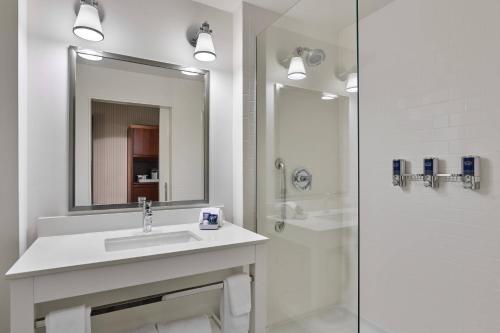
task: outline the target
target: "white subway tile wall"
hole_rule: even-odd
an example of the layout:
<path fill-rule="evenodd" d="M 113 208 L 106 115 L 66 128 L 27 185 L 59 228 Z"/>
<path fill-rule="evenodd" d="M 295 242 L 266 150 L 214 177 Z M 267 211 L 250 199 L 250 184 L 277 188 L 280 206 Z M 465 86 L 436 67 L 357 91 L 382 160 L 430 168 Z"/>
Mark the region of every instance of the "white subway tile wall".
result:
<path fill-rule="evenodd" d="M 242 95 L 243 99 L 243 159 L 243 223 L 245 227 L 251 230 L 256 230 L 257 227 L 256 222 L 256 172 L 257 155 L 256 144 L 257 140 L 256 135 L 256 95 L 257 35 L 280 16 L 278 14 L 247 3 L 243 2 L 242 6 L 243 44 L 242 60 L 243 66 L 243 91 Z"/>
<path fill-rule="evenodd" d="M 498 98 L 498 79 L 500 75 L 500 2 L 495 0 L 468 1 L 464 0 L 397 0 L 360 21 L 360 179 L 361 201 L 361 315 L 389 332 L 402 333 L 462 332 L 487 333 L 500 332 L 500 201 L 498 196 L 500 188 L 500 118 Z M 439 172 L 460 173 L 460 156 L 469 154 L 481 156 L 481 189 L 477 191 L 464 190 L 460 183 L 442 183 L 439 189 L 424 188 L 421 183 L 411 183 L 406 190 L 391 186 L 391 159 L 396 158 L 408 159 L 411 173 L 422 173 L 422 157 L 430 155 L 440 158 Z M 373 0 L 359 0 L 361 6 Z"/>

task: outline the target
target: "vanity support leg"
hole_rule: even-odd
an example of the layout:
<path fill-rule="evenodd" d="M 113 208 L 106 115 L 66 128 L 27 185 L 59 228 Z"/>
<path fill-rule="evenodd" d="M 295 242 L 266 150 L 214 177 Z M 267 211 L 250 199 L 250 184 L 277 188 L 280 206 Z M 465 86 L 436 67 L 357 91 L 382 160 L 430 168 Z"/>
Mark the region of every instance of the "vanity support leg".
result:
<path fill-rule="evenodd" d="M 34 307 L 34 278 L 25 278 L 27 279 L 22 279 L 10 281 L 10 333 L 35 333 L 34 322 L 35 318 Z"/>
<path fill-rule="evenodd" d="M 267 281 L 267 270 L 266 253 L 267 249 L 265 243 L 255 246 L 256 254 L 255 264 L 251 265 L 250 269 L 254 278 L 252 298 L 253 302 L 253 308 L 251 320 L 251 332 L 256 333 L 266 333 L 267 319 L 267 299 L 266 295 Z"/>

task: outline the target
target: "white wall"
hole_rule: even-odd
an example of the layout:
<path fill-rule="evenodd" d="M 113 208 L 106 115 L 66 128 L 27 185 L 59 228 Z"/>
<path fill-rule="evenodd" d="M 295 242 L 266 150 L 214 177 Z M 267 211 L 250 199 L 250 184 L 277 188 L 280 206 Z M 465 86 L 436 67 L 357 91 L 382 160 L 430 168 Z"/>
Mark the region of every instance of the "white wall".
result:
<path fill-rule="evenodd" d="M 37 217 L 68 214 L 68 200 L 67 164 L 68 158 L 68 65 L 67 46 L 72 45 L 100 49 L 105 51 L 188 66 L 197 66 L 211 70 L 210 131 L 210 197 L 213 204 L 224 204 L 228 218 L 232 218 L 232 177 L 227 177 L 232 171 L 232 77 L 232 15 L 228 13 L 187 0 L 152 0 L 147 3 L 129 0 L 107 0 L 102 3 L 105 13 L 103 24 L 105 38 L 103 42 L 93 43 L 82 41 L 71 34 L 75 17 L 74 2 L 61 0 L 29 1 L 28 13 L 29 19 L 28 59 L 29 63 L 28 92 L 28 165 L 35 166 L 28 170 L 28 232 L 32 241 L 36 233 L 34 223 Z M 187 43 L 186 32 L 191 25 L 199 26 L 206 19 L 214 30 L 214 40 L 218 55 L 215 63 L 203 64 L 195 61 L 192 56 L 193 48 Z M 56 182 L 52 176 L 57 175 Z"/>
<path fill-rule="evenodd" d="M 78 63 L 77 68 L 76 110 L 75 143 L 75 201 L 77 206 L 91 205 L 92 192 L 91 185 L 91 141 L 91 99 L 161 106 L 171 110 L 172 142 L 171 179 L 168 183 L 172 194 L 171 200 L 199 200 L 204 198 L 204 171 L 203 130 L 204 126 L 202 114 L 204 107 L 204 97 L 205 93 L 203 81 L 145 74 Z M 160 183 L 160 191 L 163 191 L 163 183 Z"/>
<path fill-rule="evenodd" d="M 0 106 L 0 152 L 1 156 L 0 171 L 2 175 L 2 184 L 0 188 L 0 272 L 5 273 L 16 259 L 18 252 L 18 122 L 18 74 L 17 70 L 18 66 L 18 2 L 14 0 L 8 0 L 0 2 Z M 9 332 L 9 293 L 8 284 L 1 275 L 0 280 L 0 331 Z"/>
<path fill-rule="evenodd" d="M 29 21 L 28 60 L 28 104 L 27 135 L 28 153 L 27 216 L 30 240 L 36 236 L 35 221 L 40 216 L 66 215 L 68 211 L 68 185 L 67 181 L 68 145 L 68 45 L 74 45 L 165 62 L 208 69 L 211 73 L 210 110 L 210 196 L 212 204 L 224 204 L 227 217 L 232 218 L 232 176 L 232 139 L 232 15 L 188 0 L 152 0 L 148 1 L 108 0 L 101 2 L 105 12 L 103 24 L 105 40 L 99 43 L 85 42 L 73 36 L 72 29 L 75 17 L 74 2 L 62 0 L 29 1 L 28 8 Z M 122 311 L 93 320 L 93 332 L 116 332 L 149 320 L 166 320 L 209 311 L 217 311 L 218 293 L 214 293 L 153 306 L 149 306 L 138 311 Z M 176 281 L 169 281 L 158 285 L 123 290 L 47 304 L 37 310 L 42 315 L 51 309 L 82 303 L 97 305 L 209 281 L 216 281 L 224 277 L 228 272 L 218 273 Z M 213 63 L 203 65 L 192 58 L 193 47 L 186 41 L 186 30 L 193 25 L 198 26 L 207 19 L 214 31 L 214 41 L 219 58 Z M 3 11 L 8 15 L 8 19 L 14 18 L 16 14 Z M 174 222 L 176 213 L 172 212 L 170 216 Z M 18 240 L 10 234 L 10 240 Z M 130 221 L 137 215 L 131 214 Z"/>
<path fill-rule="evenodd" d="M 282 233 L 278 234 L 273 231 L 273 220 L 262 218 L 258 221 L 259 231 L 271 237 L 269 259 L 269 323 L 273 324 L 292 319 L 297 319 L 313 311 L 341 303 L 345 297 L 344 292 L 345 279 L 352 280 L 351 276 L 346 276 L 342 264 L 348 248 L 342 246 L 343 231 L 326 227 L 320 232 L 308 230 L 307 225 L 314 223 L 312 218 L 306 215 L 314 211 L 338 208 L 340 201 L 335 199 L 342 192 L 341 181 L 340 152 L 346 148 L 341 147 L 341 134 L 348 132 L 348 123 L 340 120 L 347 118 L 348 108 L 340 109 L 346 104 L 347 97 L 327 101 L 320 99 L 322 93 L 295 87 L 285 86 L 277 90 L 275 97 L 275 115 L 273 133 L 275 141 L 266 143 L 275 146 L 275 156 L 283 159 L 286 165 L 287 201 L 297 203 L 304 209 L 306 216 L 300 221 L 303 225 L 297 229 L 292 225 L 287 225 Z M 274 177 L 272 193 L 259 193 L 266 196 L 269 209 L 266 214 L 279 214 L 278 206 L 281 201 L 279 188 L 281 183 L 280 173 L 274 170 L 274 160 L 268 160 L 267 164 Z M 292 171 L 302 167 L 308 169 L 313 177 L 311 190 L 306 192 L 297 190 L 291 183 Z M 293 219 L 294 211 L 289 209 L 288 218 Z"/>
<path fill-rule="evenodd" d="M 289 200 L 293 201 L 327 197 L 332 195 L 339 194 L 341 190 L 340 181 L 340 130 L 346 131 L 339 123 L 340 113 L 345 114 L 347 110 L 339 110 L 339 99 L 327 101 L 320 99 L 322 93 L 299 88 L 285 86 L 277 91 L 276 100 L 276 109 L 275 146 L 276 156 L 282 158 L 286 163 L 287 180 L 292 179 L 292 172 L 299 168 L 306 168 L 313 176 L 311 191 L 304 192 L 297 189 L 288 182 L 287 195 Z M 275 177 L 276 188 L 279 188 L 280 179 Z M 279 196 L 279 190 L 274 193 Z M 347 122 L 343 124 L 347 127 Z"/>
<path fill-rule="evenodd" d="M 360 54 L 361 248 L 361 306 L 362 316 L 384 328 L 387 332 L 402 333 L 466 332 L 487 333 L 500 332 L 500 279 L 499 202 L 500 180 L 500 113 L 498 109 L 498 79 L 500 75 L 500 2 L 489 0 L 468 1 L 464 0 L 398 0 L 362 20 L 360 26 Z M 423 156 L 432 155 L 443 159 L 439 172 L 460 172 L 460 155 L 475 154 L 482 156 L 481 191 L 467 191 L 459 183 L 444 183 L 437 189 L 424 188 L 421 183 L 413 183 L 404 191 L 391 185 L 391 159 L 400 157 L 411 161 L 411 173 L 420 173 Z M 361 6 L 372 0 L 360 0 Z"/>

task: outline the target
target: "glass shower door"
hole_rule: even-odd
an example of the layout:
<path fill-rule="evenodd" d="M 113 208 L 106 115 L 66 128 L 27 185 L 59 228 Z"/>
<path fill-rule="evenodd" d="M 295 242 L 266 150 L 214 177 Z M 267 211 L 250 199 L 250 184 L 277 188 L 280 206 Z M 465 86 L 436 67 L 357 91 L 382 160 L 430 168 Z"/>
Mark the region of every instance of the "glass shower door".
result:
<path fill-rule="evenodd" d="M 357 148 L 358 140 L 357 123 L 356 2 L 345 0 L 303 0 L 258 36 L 258 109 L 257 113 L 258 167 L 258 214 L 257 231 L 270 238 L 268 249 L 268 332 L 273 333 L 353 333 L 358 332 L 358 252 L 358 183 Z"/>

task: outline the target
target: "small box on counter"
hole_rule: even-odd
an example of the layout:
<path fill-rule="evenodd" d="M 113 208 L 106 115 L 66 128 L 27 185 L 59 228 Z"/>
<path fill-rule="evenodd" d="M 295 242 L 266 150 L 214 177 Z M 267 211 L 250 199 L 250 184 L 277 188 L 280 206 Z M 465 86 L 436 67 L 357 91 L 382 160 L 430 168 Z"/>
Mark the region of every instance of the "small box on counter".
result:
<path fill-rule="evenodd" d="M 199 221 L 199 228 L 202 230 L 216 230 L 222 225 L 223 221 L 223 214 L 221 208 L 211 207 L 206 208 L 202 208 L 200 212 Z"/>

